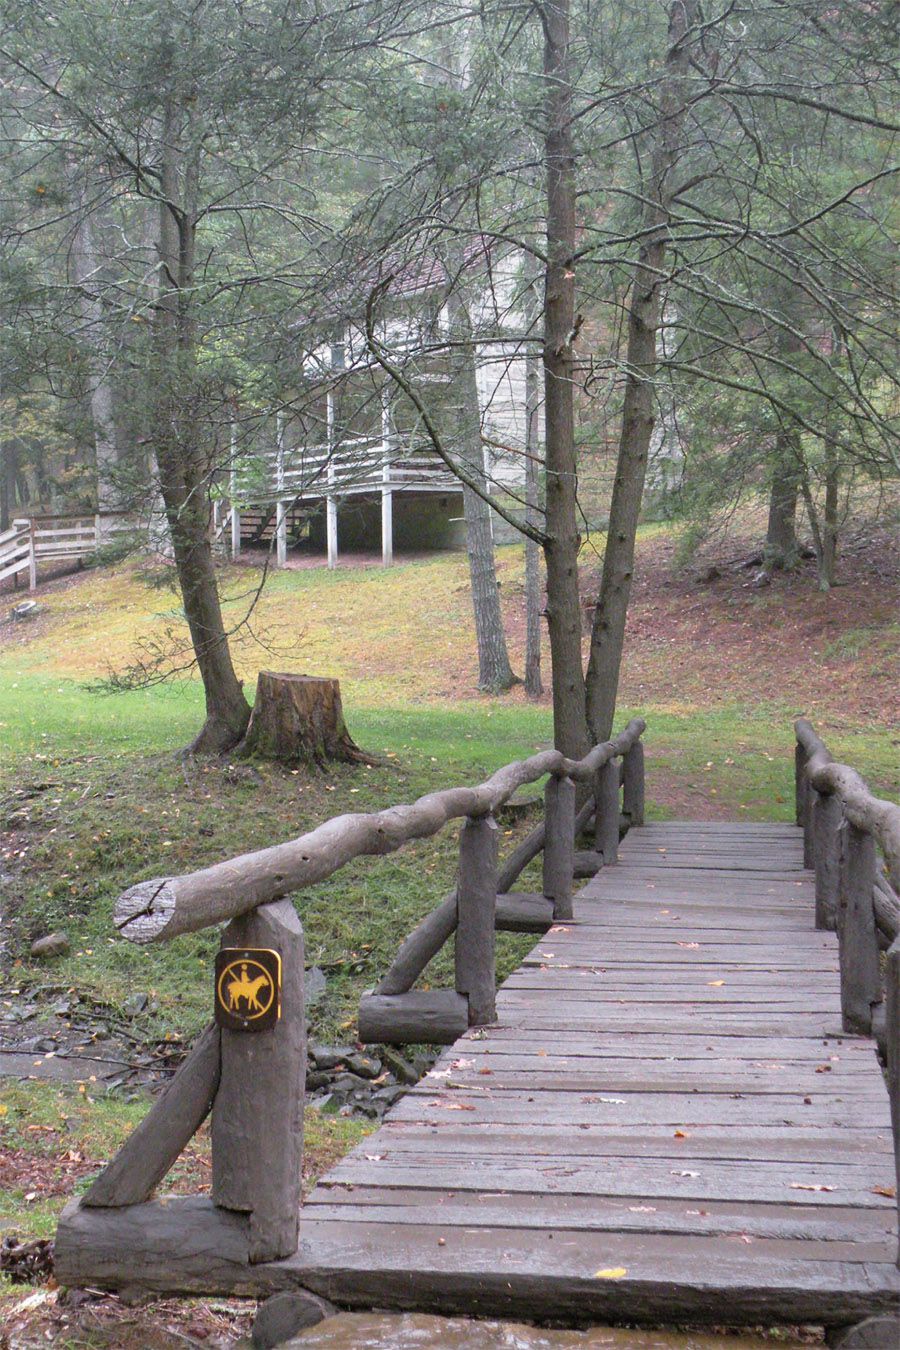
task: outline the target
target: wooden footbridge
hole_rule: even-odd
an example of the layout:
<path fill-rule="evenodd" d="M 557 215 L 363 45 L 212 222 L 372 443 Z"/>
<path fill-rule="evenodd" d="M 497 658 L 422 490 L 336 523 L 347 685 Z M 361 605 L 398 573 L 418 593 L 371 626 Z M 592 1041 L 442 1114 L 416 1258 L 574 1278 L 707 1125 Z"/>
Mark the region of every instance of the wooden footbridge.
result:
<path fill-rule="evenodd" d="M 378 1129 L 321 1180 L 296 1217 L 297 1189 L 290 1190 L 288 1236 L 282 1234 L 284 1179 L 267 1190 L 269 1172 L 280 1169 L 257 1118 L 268 1081 L 262 1037 L 222 1030 L 218 1055 L 202 1047 L 148 1118 L 142 1139 L 122 1153 L 60 1221 L 56 1257 L 62 1282 L 261 1294 L 301 1288 L 343 1307 L 411 1309 L 584 1324 L 603 1321 L 730 1323 L 811 1321 L 838 1328 L 877 1316 L 884 1345 L 894 1345 L 899 1301 L 897 1175 L 900 967 L 896 895 L 874 855 L 878 841 L 896 886 L 900 809 L 871 797 L 855 774 L 835 764 L 806 724 L 799 724 L 798 813 L 801 824 L 654 822 L 627 833 L 614 860 L 609 811 L 625 778 L 624 815 L 642 819 L 639 743 L 633 728 L 595 752 L 583 776 L 569 761 L 549 767 L 543 897 L 509 892 L 511 866 L 493 875 L 485 786 L 451 805 L 464 816 L 458 888 L 412 938 L 360 1014 L 389 1038 L 460 1035 Z M 223 879 L 195 874 L 125 893 L 119 922 L 158 925 L 152 906 L 161 898 L 168 931 L 198 927 Z M 171 1158 L 213 1099 L 213 1198 L 147 1200 Z M 479 975 L 485 943 L 485 874 L 492 921 L 544 930 L 528 958 L 492 998 Z M 403 990 L 446 933 L 450 911 L 457 936 L 457 988 L 439 995 Z M 228 949 L 274 945 L 255 912 L 224 940 Z M 248 885 L 259 891 L 264 868 L 232 859 L 231 915 Z M 372 816 L 376 829 L 427 833 L 416 803 L 401 822 Z M 255 1107 L 243 1113 L 225 1079 L 243 1073 Z M 594 778 L 594 802 L 576 815 L 573 780 Z M 594 849 L 572 852 L 575 828 L 595 819 Z M 277 859 L 283 889 L 294 888 L 297 860 Z M 571 903 L 572 874 L 593 869 L 606 860 Z M 315 866 L 312 834 L 297 842 L 304 867 Z M 236 1177 L 250 1173 L 254 1190 L 235 1200 Z M 480 1009 L 467 1030 L 454 1022 L 474 1001 Z M 230 1059 L 232 1039 L 247 1060 Z"/>

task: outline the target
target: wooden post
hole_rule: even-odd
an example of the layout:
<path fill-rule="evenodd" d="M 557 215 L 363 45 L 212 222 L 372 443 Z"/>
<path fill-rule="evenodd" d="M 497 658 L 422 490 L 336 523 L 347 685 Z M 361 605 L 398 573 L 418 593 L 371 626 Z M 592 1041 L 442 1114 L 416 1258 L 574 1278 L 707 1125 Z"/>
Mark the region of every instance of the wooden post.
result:
<path fill-rule="evenodd" d="M 623 813 L 628 819 L 631 827 L 643 826 L 645 818 L 645 765 L 643 744 L 639 739 L 623 756 Z"/>
<path fill-rule="evenodd" d="M 34 517 L 29 517 L 29 590 L 34 591 L 37 585 L 36 574 L 36 552 L 35 529 Z"/>
<path fill-rule="evenodd" d="M 840 879 L 840 899 L 837 928 L 840 947 L 840 973 L 843 1028 L 846 1032 L 870 1034 L 872 1025 L 872 1006 L 880 1001 L 879 957 L 874 924 L 873 889 L 876 866 L 875 844 L 872 836 L 845 820 L 841 828 L 842 848 Z"/>
<path fill-rule="evenodd" d="M 597 852 L 602 853 L 604 867 L 613 866 L 617 861 L 617 850 L 619 838 L 619 792 L 620 782 L 619 763 L 614 759 L 610 759 L 597 773 L 594 786 L 595 808 L 594 846 Z"/>
<path fill-rule="evenodd" d="M 816 793 L 805 774 L 804 779 L 806 785 L 803 795 L 803 818 L 802 822 L 803 836 L 803 864 L 805 868 L 812 869 L 815 864 L 815 847 L 813 823 L 813 804 Z"/>
<path fill-rule="evenodd" d="M 798 826 L 804 825 L 805 816 L 806 796 L 808 789 L 808 781 L 806 775 L 806 768 L 808 757 L 805 748 L 798 740 L 795 746 L 795 821 Z"/>
<path fill-rule="evenodd" d="M 221 1029 L 221 1079 L 212 1114 L 212 1197 L 216 1207 L 249 1214 L 249 1260 L 253 1262 L 282 1258 L 296 1251 L 299 1221 L 304 1090 L 306 1067 L 306 1026 L 303 987 L 304 953 L 302 927 L 291 902 L 282 899 L 232 921 L 223 932 L 222 946 L 232 948 L 263 948 L 278 951 L 281 959 L 281 1016 L 272 1029 L 258 1032 Z"/>
<path fill-rule="evenodd" d="M 276 504 L 276 566 L 281 569 L 285 566 L 287 554 L 287 520 L 285 504 L 283 500 L 279 499 Z"/>
<path fill-rule="evenodd" d="M 331 569 L 336 568 L 338 557 L 337 509 L 336 499 L 329 494 L 326 498 L 326 529 L 327 551 L 327 566 Z M 331 472 L 331 465 L 328 470 Z"/>
<path fill-rule="evenodd" d="M 457 993 L 468 996 L 468 1025 L 483 1025 L 496 1020 L 494 950 L 498 841 L 497 824 L 492 816 L 467 817 L 461 828 L 457 880 L 457 923 L 455 937 L 455 986 Z"/>
<path fill-rule="evenodd" d="M 898 1206 L 898 1219 L 900 1219 L 900 937 L 896 937 L 887 953 L 885 966 L 886 986 L 886 1040 L 887 1082 L 890 1101 L 895 1160 Z M 900 1248 L 898 1248 L 898 1265 L 900 1265 Z"/>
<path fill-rule="evenodd" d="M 815 923 L 817 929 L 835 930 L 840 896 L 840 877 L 842 802 L 836 793 L 823 794 L 812 790 L 812 807 L 813 861 L 815 872 Z"/>
<path fill-rule="evenodd" d="M 543 854 L 543 895 L 553 902 L 553 919 L 569 919 L 573 917 L 572 897 L 573 886 L 575 801 L 575 784 L 570 778 L 551 775 L 548 779 L 545 790 L 545 838 Z"/>

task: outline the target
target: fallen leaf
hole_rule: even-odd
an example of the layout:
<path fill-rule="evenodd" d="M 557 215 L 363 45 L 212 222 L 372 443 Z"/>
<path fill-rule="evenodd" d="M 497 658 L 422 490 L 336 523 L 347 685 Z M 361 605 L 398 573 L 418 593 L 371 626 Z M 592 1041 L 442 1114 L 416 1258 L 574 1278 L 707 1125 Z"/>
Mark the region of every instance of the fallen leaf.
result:
<path fill-rule="evenodd" d="M 676 1129 L 674 1133 L 674 1138 L 685 1138 L 690 1137 L 689 1132 L 686 1132 L 680 1129 Z"/>
<path fill-rule="evenodd" d="M 677 941 L 676 945 L 681 948 L 695 949 L 699 949 L 700 945 L 698 942 L 691 942 Z"/>
<path fill-rule="evenodd" d="M 625 1267 L 612 1267 L 601 1269 L 595 1272 L 593 1277 L 600 1279 L 621 1279 L 626 1275 L 627 1271 Z"/>
<path fill-rule="evenodd" d="M 714 981 L 708 982 L 709 987 L 719 987 L 724 986 L 725 982 L 724 980 L 716 980 Z"/>
<path fill-rule="evenodd" d="M 815 1068 L 815 1073 L 820 1074 L 830 1072 L 832 1071 L 832 1066 L 830 1063 L 820 1065 Z"/>
<path fill-rule="evenodd" d="M 885 1196 L 889 1198 L 896 1198 L 896 1186 L 883 1186 L 877 1185 L 871 1188 L 872 1193 L 873 1193 Z"/>
<path fill-rule="evenodd" d="M 478 1075 L 490 1075 L 492 1072 L 492 1070 L 488 1068 L 482 1068 L 478 1070 Z"/>
<path fill-rule="evenodd" d="M 653 1213 L 657 1212 L 656 1208 L 654 1207 L 642 1205 L 636 1206 L 629 1206 L 629 1212 L 646 1213 Z"/>
<path fill-rule="evenodd" d="M 815 1192 L 832 1192 L 838 1189 L 834 1186 L 819 1184 L 789 1183 L 789 1188 Z"/>

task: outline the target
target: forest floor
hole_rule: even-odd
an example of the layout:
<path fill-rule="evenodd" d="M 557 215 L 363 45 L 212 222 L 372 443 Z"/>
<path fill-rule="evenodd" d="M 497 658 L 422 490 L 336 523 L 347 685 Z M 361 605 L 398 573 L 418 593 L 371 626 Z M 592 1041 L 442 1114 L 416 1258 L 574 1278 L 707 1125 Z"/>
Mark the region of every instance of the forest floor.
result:
<path fill-rule="evenodd" d="M 202 973 L 211 961 L 216 935 L 200 933 L 146 953 L 111 940 L 109 914 L 114 895 L 139 877 L 186 870 L 296 834 L 341 811 L 377 808 L 453 782 L 477 782 L 501 764 L 550 743 L 549 698 L 529 705 L 520 686 L 499 699 L 478 694 L 465 559 L 455 554 L 404 559 L 387 572 L 365 558 L 346 558 L 333 573 L 301 562 L 274 576 L 233 645 L 247 688 L 259 667 L 304 669 L 340 677 L 350 733 L 382 763 L 316 772 L 226 763 L 185 765 L 172 754 L 200 723 L 197 685 L 184 680 L 102 700 L 83 686 L 129 664 L 138 641 L 177 664 L 182 619 L 162 569 L 129 563 L 49 580 L 36 593 L 40 612 L 28 622 L 0 621 L 0 882 L 0 1034 L 28 1031 L 33 1080 L 0 1079 L 0 1226 L 36 1243 L 50 1239 L 58 1210 L 147 1109 L 143 1085 L 165 1077 L 207 1015 Z M 753 563 L 750 535 L 734 531 L 682 565 L 673 533 L 651 526 L 641 535 L 620 693 L 621 720 L 635 711 L 646 717 L 650 810 L 658 816 L 788 818 L 792 815 L 792 714 L 808 715 L 836 755 L 860 769 L 876 792 L 897 796 L 900 735 L 898 684 L 900 549 L 894 529 L 861 527 L 845 536 L 838 586 L 826 593 L 816 589 L 814 563 L 768 577 Z M 310 957 L 327 974 L 327 995 L 314 1014 L 314 1035 L 351 1038 L 354 1002 L 392 956 L 397 938 L 453 884 L 454 840 L 449 833 L 394 857 L 352 866 L 299 900 Z M 157 1300 L 137 1310 L 87 1291 L 62 1299 L 52 1285 L 0 1283 L 0 1346 L 161 1350 L 183 1345 L 233 1346 L 248 1329 L 252 1308 L 233 1300 Z M 510 547 L 498 551 L 504 618 L 514 666 L 521 670 L 524 644 L 522 552 Z M 313 1122 L 304 1164 L 311 1181 L 366 1128 L 355 1121 Z M 204 1187 L 209 1145 L 202 1133 L 177 1167 L 175 1187 Z M 222 575 L 235 614 L 258 583 L 259 567 L 251 558 Z M 32 939 L 59 927 L 67 930 L 70 954 L 43 965 L 28 955 Z M 600 563 L 584 550 L 582 586 L 586 636 Z M 80 1044 L 86 1061 L 70 1076 L 59 1053 L 37 1048 L 42 1039 L 70 1051 Z M 104 1084 L 89 1063 L 118 1059 L 130 1069 Z M 499 952 L 500 974 L 518 961 L 522 942 L 512 938 Z"/>

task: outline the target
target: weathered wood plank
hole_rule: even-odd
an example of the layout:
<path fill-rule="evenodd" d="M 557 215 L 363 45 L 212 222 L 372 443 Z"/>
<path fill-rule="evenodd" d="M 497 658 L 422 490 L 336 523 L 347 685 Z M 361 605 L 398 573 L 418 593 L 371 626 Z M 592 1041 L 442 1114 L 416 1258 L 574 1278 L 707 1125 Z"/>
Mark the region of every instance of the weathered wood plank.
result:
<path fill-rule="evenodd" d="M 309 1213 L 318 1218 L 349 1222 L 435 1223 L 447 1226 L 471 1227 L 473 1222 L 486 1227 L 504 1227 L 513 1224 L 522 1228 L 606 1232 L 690 1233 L 863 1243 L 889 1251 L 890 1239 L 886 1240 L 882 1213 L 837 1205 L 825 1210 L 781 1204 L 738 1205 L 730 1201 L 707 1201 L 702 1208 L 686 1208 L 681 1200 L 658 1198 L 652 1206 L 641 1197 L 609 1197 L 490 1192 L 473 1197 L 471 1192 L 380 1186 L 338 1186 L 317 1188 L 308 1201 Z"/>
<path fill-rule="evenodd" d="M 354 1224 L 354 1249 L 348 1252 L 342 1225 L 310 1220 L 295 1258 L 282 1264 L 314 1291 L 331 1298 L 339 1287 L 342 1302 L 365 1307 L 375 1304 L 472 1315 L 527 1316 L 539 1308 L 543 1316 L 574 1325 L 626 1318 L 631 1321 L 667 1320 L 677 1307 L 680 1317 L 698 1322 L 780 1320 L 839 1322 L 894 1308 L 900 1274 L 886 1263 L 848 1262 L 819 1263 L 758 1241 L 751 1252 L 728 1238 L 680 1237 L 677 1241 L 653 1235 L 579 1234 L 577 1240 L 550 1231 L 486 1230 Z M 598 1270 L 625 1270 L 626 1277 L 598 1278 Z"/>

